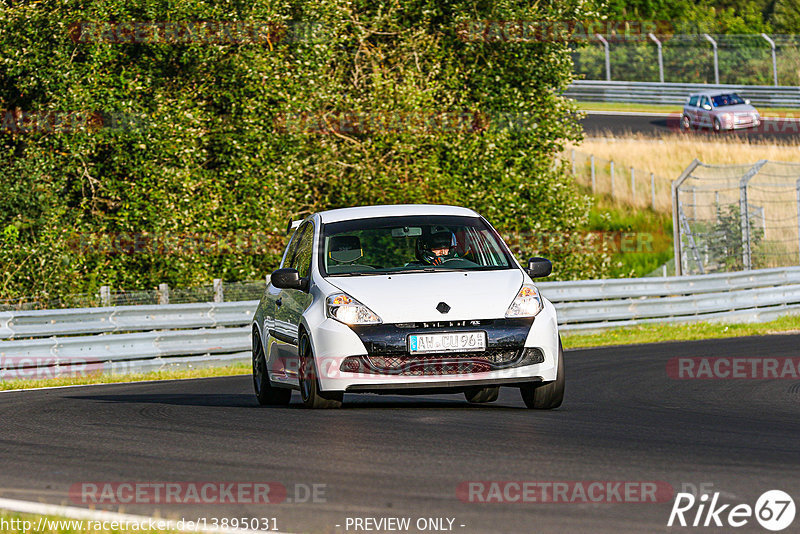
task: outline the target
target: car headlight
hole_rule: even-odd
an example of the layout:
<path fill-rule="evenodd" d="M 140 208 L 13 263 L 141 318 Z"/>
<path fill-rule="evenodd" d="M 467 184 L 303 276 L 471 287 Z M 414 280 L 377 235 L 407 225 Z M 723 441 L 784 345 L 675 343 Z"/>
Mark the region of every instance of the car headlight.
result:
<path fill-rule="evenodd" d="M 505 314 L 506 318 L 523 317 L 535 317 L 543 308 L 543 302 L 538 290 L 535 286 L 529 285 L 523 285 L 517 295 L 508 308 Z"/>
<path fill-rule="evenodd" d="M 728 123 L 732 122 L 733 118 L 733 114 L 729 113 L 724 113 L 720 115 L 720 116 L 723 122 Z"/>
<path fill-rule="evenodd" d="M 381 324 L 382 320 L 375 313 L 358 301 L 345 293 L 338 293 L 329 296 L 326 300 L 326 312 L 327 316 L 348 325 Z"/>

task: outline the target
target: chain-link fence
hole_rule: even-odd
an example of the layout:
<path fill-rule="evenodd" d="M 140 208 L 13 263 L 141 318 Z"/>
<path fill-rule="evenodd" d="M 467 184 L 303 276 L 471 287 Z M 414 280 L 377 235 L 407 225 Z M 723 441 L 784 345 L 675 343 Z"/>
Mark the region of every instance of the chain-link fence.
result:
<path fill-rule="evenodd" d="M 699 274 L 800 265 L 800 164 L 762 160 L 752 165 L 706 165 L 695 160 L 675 183 L 673 194 L 673 225 L 675 229 L 676 269 L 681 274 Z"/>
<path fill-rule="evenodd" d="M 71 308 L 160 304 L 173 304 L 211 302 L 229 302 L 260 299 L 266 286 L 266 280 L 223 283 L 220 279 L 211 284 L 187 288 L 171 288 L 163 283 L 157 289 L 135 290 L 114 289 L 103 285 L 97 293 L 75 294 L 56 299 L 51 298 L 47 295 L 39 295 L 14 299 L 0 300 L 0 311 Z"/>
<path fill-rule="evenodd" d="M 607 45 L 598 39 L 575 47 L 572 54 L 575 67 L 575 73 L 588 80 L 644 81 L 651 82 L 700 83 L 800 86 L 800 35 L 734 35 L 676 34 L 670 35 L 639 36 L 635 39 L 616 39 L 607 35 Z"/>

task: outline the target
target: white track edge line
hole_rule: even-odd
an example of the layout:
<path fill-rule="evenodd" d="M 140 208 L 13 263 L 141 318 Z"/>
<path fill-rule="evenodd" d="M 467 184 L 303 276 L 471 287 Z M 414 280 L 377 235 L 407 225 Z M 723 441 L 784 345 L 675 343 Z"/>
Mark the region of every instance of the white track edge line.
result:
<path fill-rule="evenodd" d="M 147 523 L 153 520 L 162 521 L 166 524 L 168 530 L 179 530 L 177 521 L 165 519 L 114 512 L 32 502 L 19 500 L 0 498 L 0 509 L 21 513 L 58 516 L 70 519 L 93 521 L 113 521 L 133 523 Z M 264 534 L 264 531 L 259 531 L 240 529 L 225 529 L 199 526 L 194 529 L 182 529 L 188 532 L 200 532 L 224 534 Z M 274 531 L 268 531 L 273 534 L 289 534 L 284 532 Z"/>

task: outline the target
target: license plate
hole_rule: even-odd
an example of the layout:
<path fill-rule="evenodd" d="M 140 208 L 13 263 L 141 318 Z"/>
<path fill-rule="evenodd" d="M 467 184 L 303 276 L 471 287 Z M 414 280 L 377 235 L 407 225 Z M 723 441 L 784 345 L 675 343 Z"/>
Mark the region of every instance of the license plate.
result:
<path fill-rule="evenodd" d="M 410 354 L 452 352 L 486 351 L 486 332 L 452 332 L 450 333 L 412 334 L 408 336 L 408 349 Z"/>

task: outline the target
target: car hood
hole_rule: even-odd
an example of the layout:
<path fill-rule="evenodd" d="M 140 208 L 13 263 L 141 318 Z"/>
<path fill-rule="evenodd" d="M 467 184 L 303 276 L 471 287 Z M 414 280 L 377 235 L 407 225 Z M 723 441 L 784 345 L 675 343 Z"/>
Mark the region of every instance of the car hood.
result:
<path fill-rule="evenodd" d="M 523 274 L 518 268 L 494 271 L 418 273 L 352 277 L 327 277 L 327 282 L 345 292 L 371 309 L 386 323 L 448 321 L 500 318 L 504 317 L 507 309 L 517 294 L 523 282 Z M 445 315 L 436 309 L 439 302 L 444 302 L 451 308 Z"/>
<path fill-rule="evenodd" d="M 716 113 L 725 113 L 729 112 L 734 113 L 752 113 L 757 111 L 752 105 L 746 104 L 740 104 L 738 105 L 724 106 L 716 108 Z"/>

